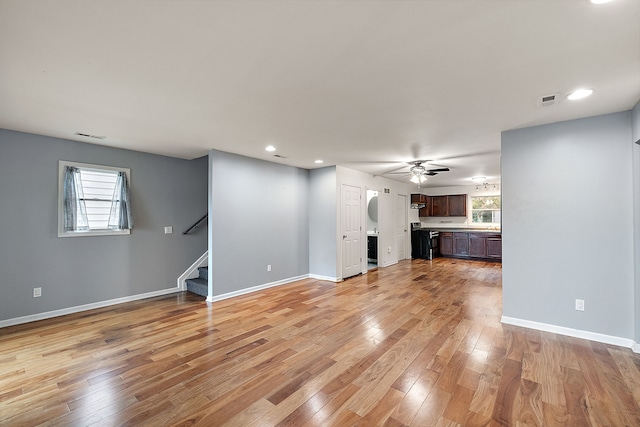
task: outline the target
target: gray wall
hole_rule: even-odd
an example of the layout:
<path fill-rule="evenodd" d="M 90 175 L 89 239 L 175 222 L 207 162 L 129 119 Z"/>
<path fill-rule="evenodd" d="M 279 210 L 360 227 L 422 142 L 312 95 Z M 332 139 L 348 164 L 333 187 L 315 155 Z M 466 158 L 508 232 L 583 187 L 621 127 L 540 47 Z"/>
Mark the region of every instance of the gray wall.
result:
<path fill-rule="evenodd" d="M 635 265 L 635 292 L 636 296 L 635 301 L 635 342 L 640 344 L 640 101 L 632 111 L 632 141 L 636 142 L 632 144 L 634 164 L 634 174 L 633 178 L 634 188 L 634 217 Z"/>
<path fill-rule="evenodd" d="M 632 140 L 640 145 L 640 103 L 636 104 L 632 111 Z"/>
<path fill-rule="evenodd" d="M 308 274 L 309 270 L 309 212 L 308 188 L 309 172 L 306 170 L 213 150 L 209 152 L 210 183 L 210 258 L 212 295 L 216 296 L 264 284 Z M 272 267 L 272 272 L 266 271 L 269 263 Z"/>
<path fill-rule="evenodd" d="M 207 157 L 190 161 L 0 129 L 0 219 L 4 225 L 0 230 L 0 320 L 4 320 L 176 287 L 177 278 L 207 249 L 206 228 L 191 236 L 182 236 L 181 232 L 207 212 Z M 130 235 L 89 237 L 57 237 L 58 160 L 64 160 L 131 168 L 132 202 L 135 227 Z M 32 298 L 33 287 L 42 287 L 42 298 Z M 173 226 L 175 234 L 163 235 L 163 226 Z"/>
<path fill-rule="evenodd" d="M 632 161 L 631 112 L 627 112 L 504 132 L 502 136 L 503 246 L 503 312 L 505 316 L 630 339 L 634 338 L 634 269 Z M 585 312 L 575 311 L 574 306 L 576 298 L 585 299 Z"/>
<path fill-rule="evenodd" d="M 336 185 L 337 176 L 335 167 L 327 167 L 309 171 L 309 221 L 310 225 L 309 236 L 309 273 L 335 279 L 339 276 L 336 255 L 337 216 L 336 197 Z"/>

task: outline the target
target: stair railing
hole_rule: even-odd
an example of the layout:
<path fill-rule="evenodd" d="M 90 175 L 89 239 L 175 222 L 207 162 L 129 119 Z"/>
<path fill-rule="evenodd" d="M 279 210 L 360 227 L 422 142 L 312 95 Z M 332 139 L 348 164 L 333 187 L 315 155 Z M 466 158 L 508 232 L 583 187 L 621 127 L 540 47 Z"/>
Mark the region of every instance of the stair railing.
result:
<path fill-rule="evenodd" d="M 208 214 L 206 214 L 201 218 L 194 224 L 181 234 L 186 235 L 190 233 L 194 230 L 198 228 L 208 217 Z"/>

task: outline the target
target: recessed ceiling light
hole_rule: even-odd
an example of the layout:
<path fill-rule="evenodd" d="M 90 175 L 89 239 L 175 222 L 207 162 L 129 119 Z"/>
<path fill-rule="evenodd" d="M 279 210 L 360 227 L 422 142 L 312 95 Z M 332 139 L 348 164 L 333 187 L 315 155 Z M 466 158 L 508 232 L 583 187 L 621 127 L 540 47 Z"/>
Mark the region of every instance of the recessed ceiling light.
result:
<path fill-rule="evenodd" d="M 323 160 L 319 159 L 314 161 L 316 162 L 314 163 L 318 164 L 322 164 L 323 162 Z"/>
<path fill-rule="evenodd" d="M 265 150 L 269 152 L 273 152 L 277 150 L 276 149 L 274 146 L 270 145 L 266 147 Z"/>
<path fill-rule="evenodd" d="M 611 0 L 591 0 L 589 1 L 593 4 L 603 4 L 613 1 Z"/>
<path fill-rule="evenodd" d="M 487 179 L 486 178 L 485 176 L 475 176 L 477 177 L 472 177 L 471 180 L 475 182 L 483 182 Z"/>
<path fill-rule="evenodd" d="M 569 94 L 567 98 L 571 100 L 579 100 L 591 95 L 594 91 L 591 89 L 580 89 L 576 90 L 570 94 Z"/>

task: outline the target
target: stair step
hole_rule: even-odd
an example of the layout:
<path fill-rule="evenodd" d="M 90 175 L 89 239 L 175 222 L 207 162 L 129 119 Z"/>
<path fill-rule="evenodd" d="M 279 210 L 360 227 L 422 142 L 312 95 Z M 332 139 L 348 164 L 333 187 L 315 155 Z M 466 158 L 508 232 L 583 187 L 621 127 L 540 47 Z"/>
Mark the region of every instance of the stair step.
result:
<path fill-rule="evenodd" d="M 208 272 L 208 267 L 206 266 L 202 267 L 198 267 L 199 273 L 199 278 L 206 279 L 207 281 L 209 277 Z"/>
<path fill-rule="evenodd" d="M 208 280 L 201 278 L 194 278 L 192 279 L 187 279 L 186 282 L 187 291 L 194 293 L 201 296 L 208 297 Z"/>

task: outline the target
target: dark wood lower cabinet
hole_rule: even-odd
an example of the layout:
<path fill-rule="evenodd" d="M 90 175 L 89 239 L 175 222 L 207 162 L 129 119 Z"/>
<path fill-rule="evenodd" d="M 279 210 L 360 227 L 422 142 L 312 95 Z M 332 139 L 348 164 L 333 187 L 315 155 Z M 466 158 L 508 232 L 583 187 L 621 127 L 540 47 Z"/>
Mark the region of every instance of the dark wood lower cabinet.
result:
<path fill-rule="evenodd" d="M 440 254 L 443 256 L 453 256 L 453 233 L 449 232 L 440 232 L 440 239 L 439 243 L 440 249 Z"/>
<path fill-rule="evenodd" d="M 474 234 L 470 234 L 469 240 L 469 244 L 470 248 L 469 255 L 472 257 L 476 257 L 483 258 L 487 256 L 486 245 L 486 239 L 482 236 L 478 236 Z"/>
<path fill-rule="evenodd" d="M 486 238 L 486 243 L 487 257 L 489 258 L 502 259 L 502 253 L 501 236 L 492 236 Z"/>
<path fill-rule="evenodd" d="M 459 233 L 454 233 L 454 250 L 453 254 L 456 256 L 469 256 L 469 238 L 468 233 Z"/>
<path fill-rule="evenodd" d="M 440 255 L 447 257 L 487 259 L 501 260 L 502 255 L 501 244 L 501 235 L 497 233 L 451 232 L 440 232 Z"/>

